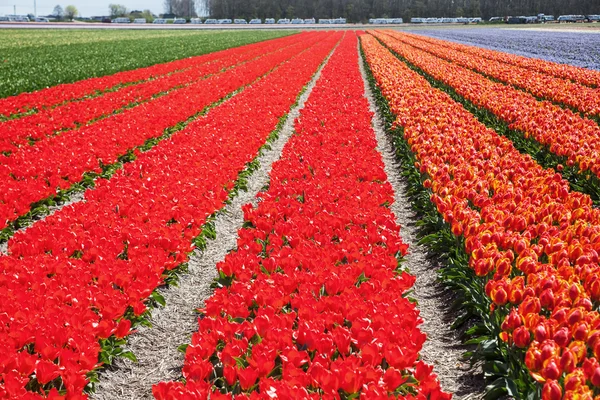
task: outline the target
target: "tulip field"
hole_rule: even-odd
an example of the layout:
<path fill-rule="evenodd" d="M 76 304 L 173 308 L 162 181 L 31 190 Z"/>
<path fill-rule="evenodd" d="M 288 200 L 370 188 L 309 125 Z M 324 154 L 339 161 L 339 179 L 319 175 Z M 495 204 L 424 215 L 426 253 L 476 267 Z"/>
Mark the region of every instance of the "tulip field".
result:
<path fill-rule="evenodd" d="M 178 365 L 176 374 L 154 379 L 156 369 L 129 374 L 139 399 L 372 399 L 447 400 L 462 397 L 445 387 L 464 373 L 453 366 L 441 365 L 425 344 L 436 337 L 424 329 L 420 306 L 439 307 L 429 318 L 462 331 L 457 345 L 480 374 L 481 386 L 467 395 L 535 400 L 594 399 L 600 396 L 600 130 L 600 71 L 497 51 L 401 31 L 314 31 L 294 33 L 242 32 L 194 49 L 182 48 L 164 59 L 155 58 L 106 72 L 109 64 L 62 75 L 42 88 L 26 80 L 4 85 L 0 104 L 0 400 L 126 398 L 123 392 L 108 393 L 102 384 L 158 348 L 136 352 L 135 335 L 152 335 L 155 314 L 182 290 L 177 283 L 191 272 L 188 265 L 224 239 L 214 222 L 237 207 L 244 220 L 235 226 L 235 245 L 203 275 L 214 283 L 202 301 L 187 305 L 196 327 L 168 353 Z M 436 276 L 455 303 L 424 298 L 406 261 L 421 250 L 441 264 Z M 420 241 L 406 240 L 393 206 L 400 199 L 408 204 Z M 264 166 L 267 181 L 244 206 L 232 202 Z M 156 41 L 179 42 L 186 33 L 157 34 Z M 390 144 L 393 155 L 383 154 L 383 141 Z"/>

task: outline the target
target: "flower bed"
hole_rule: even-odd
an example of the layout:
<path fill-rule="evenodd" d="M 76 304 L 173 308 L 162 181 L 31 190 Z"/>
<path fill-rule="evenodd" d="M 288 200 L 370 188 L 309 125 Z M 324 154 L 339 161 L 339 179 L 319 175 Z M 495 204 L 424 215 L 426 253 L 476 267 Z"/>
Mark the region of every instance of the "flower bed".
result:
<path fill-rule="evenodd" d="M 597 341 L 600 317 L 594 306 L 600 298 L 598 279 L 598 252 L 600 248 L 600 213 L 592 207 L 590 197 L 569 190 L 568 183 L 553 171 L 543 169 L 528 156 L 519 153 L 506 138 L 487 128 L 446 94 L 431 87 L 424 78 L 410 69 L 370 36 L 362 36 L 363 48 L 374 76 L 396 117 L 396 125 L 402 128 L 408 151 L 416 157 L 415 166 L 421 174 L 423 187 L 430 189 L 431 200 L 457 240 L 452 240 L 454 252 L 467 252 L 464 268 L 470 267 L 475 277 L 461 280 L 461 274 L 455 274 L 456 286 L 473 295 L 485 293 L 492 305 L 485 319 L 488 338 L 480 350 L 496 357 L 484 365 L 487 373 L 498 380 L 491 386 L 495 395 L 506 393 L 515 396 L 549 399 L 570 398 L 592 398 L 600 386 L 599 346 Z"/>
<path fill-rule="evenodd" d="M 89 125 L 99 118 L 109 116 L 118 111 L 136 106 L 141 102 L 146 102 L 166 92 L 190 85 L 224 69 L 229 68 L 280 49 L 314 35 L 314 33 L 300 35 L 266 42 L 259 46 L 242 47 L 232 50 L 220 52 L 200 60 L 192 59 L 186 60 L 188 64 L 185 68 L 175 70 L 171 72 L 134 85 L 126 86 L 116 91 L 107 93 L 101 96 L 71 102 L 52 108 L 42 108 L 35 114 L 0 123 L 0 152 L 12 152 L 17 148 L 38 142 L 51 135 L 64 130 L 73 129 L 81 125 Z M 173 62 L 178 64 L 182 62 Z"/>
<path fill-rule="evenodd" d="M 133 70 L 120 72 L 112 75 L 87 79 L 76 82 L 54 86 L 34 92 L 24 93 L 18 95 L 0 99 L 0 116 L 8 117 L 12 114 L 22 113 L 31 110 L 39 110 L 56 106 L 64 102 L 76 100 L 97 94 L 105 91 L 114 90 L 125 84 L 131 84 L 158 77 L 181 70 L 185 70 L 196 64 L 210 62 L 225 56 L 247 50 L 261 48 L 265 45 L 264 41 L 237 48 L 228 49 L 203 55 L 150 66 Z M 277 42 L 284 39 L 274 39 L 273 42 Z"/>
<path fill-rule="evenodd" d="M 138 321 L 146 309 L 146 300 L 165 277 L 165 272 L 185 262 L 207 217 L 223 206 L 237 177 L 252 160 L 278 123 L 293 104 L 298 94 L 339 39 L 341 34 L 325 35 L 311 50 L 281 59 L 271 56 L 281 66 L 228 101 L 215 108 L 205 116 L 189 124 L 184 130 L 145 153 L 136 152 L 136 159 L 110 180 L 100 182 L 95 190 L 86 192 L 85 201 L 74 204 L 18 233 L 9 241 L 8 256 L 0 257 L 0 355 L 0 399 L 56 398 L 61 393 L 71 398 L 86 398 L 82 393 L 88 385 L 91 372 L 99 366 L 99 359 L 108 361 L 123 352 L 118 347 L 119 339 L 130 332 L 132 321 Z M 250 71 L 257 72 L 259 65 L 254 64 Z"/>
<path fill-rule="evenodd" d="M 567 166 L 577 166 L 579 171 L 583 173 L 578 178 L 582 181 L 588 171 L 592 173 L 596 181 L 600 174 L 600 126 L 591 120 L 583 118 L 569 110 L 562 108 L 547 101 L 539 101 L 529 94 L 505 85 L 493 82 L 481 75 L 452 63 L 447 62 L 414 47 L 404 44 L 390 36 L 377 33 L 375 35 L 393 50 L 434 78 L 448 85 L 459 94 L 476 105 L 490 111 L 500 119 L 508 124 L 509 128 L 523 133 L 526 138 L 532 137 L 539 143 L 547 147 L 550 153 L 563 158 Z"/>
<path fill-rule="evenodd" d="M 568 106 L 575 110 L 597 118 L 600 116 L 600 88 L 592 88 L 564 79 L 516 65 L 490 59 L 480 55 L 455 49 L 451 42 L 432 39 L 417 35 L 402 33 L 390 33 L 393 37 L 397 38 L 407 44 L 425 51 L 443 59 L 483 74 L 489 77 L 517 87 L 531 93 L 535 96 Z"/>
<path fill-rule="evenodd" d="M 395 218 L 389 207 L 394 200 L 376 143 L 358 64 L 357 43 L 355 34 L 348 33 L 325 67 L 296 123 L 296 133 L 284 147 L 282 158 L 273 165 L 269 189 L 261 194 L 258 207 L 245 206 L 245 228 L 240 230 L 237 249 L 218 265 L 220 286 L 201 311 L 199 327 L 187 349 L 183 372 L 186 382 L 163 382 L 152 388 L 156 399 L 212 398 L 260 399 L 275 398 L 314 399 L 365 398 L 369 399 L 410 398 L 450 399 L 450 395 L 442 393 L 432 367 L 417 359 L 425 336 L 418 328 L 420 321 L 418 310 L 404 296 L 414 283 L 414 277 L 403 271 L 396 259 L 406 253 L 407 246 L 401 240 Z"/>
<path fill-rule="evenodd" d="M 3 157 L 0 166 L 0 176 L 4 178 L 0 183 L 0 228 L 4 228 L 11 221 L 28 212 L 31 205 L 55 195 L 58 189 L 66 189 L 83 179 L 86 173 L 102 173 L 105 166 L 115 163 L 121 157 L 147 141 L 161 136 L 167 128 L 174 127 L 199 113 L 206 107 L 239 88 L 252 82 L 283 62 L 303 52 L 325 37 L 325 33 L 316 36 L 312 36 L 293 45 L 221 73 L 107 119 L 83 129 L 72 131 L 47 139 L 43 146 L 30 146 L 22 148 L 7 157 Z"/>
<path fill-rule="evenodd" d="M 475 30 L 448 30 L 438 31 L 432 30 L 422 31 L 423 35 L 433 36 L 454 41 L 449 45 L 458 50 L 473 53 L 491 59 L 527 68 L 531 70 L 566 79 L 592 87 L 600 87 L 600 59 L 598 49 L 593 45 L 597 40 L 597 35 L 592 32 L 577 31 L 569 32 L 560 32 L 551 30 L 543 31 L 512 29 L 483 28 Z M 552 46 L 546 46 L 549 41 Z"/>

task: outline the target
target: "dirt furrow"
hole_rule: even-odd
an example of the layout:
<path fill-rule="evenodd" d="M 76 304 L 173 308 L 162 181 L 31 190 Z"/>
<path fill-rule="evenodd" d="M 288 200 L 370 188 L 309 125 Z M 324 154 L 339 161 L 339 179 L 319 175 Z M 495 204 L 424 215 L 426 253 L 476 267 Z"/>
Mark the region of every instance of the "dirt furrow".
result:
<path fill-rule="evenodd" d="M 418 300 L 418 308 L 424 321 L 420 328 L 428 336 L 420 355 L 424 361 L 434 366 L 434 372 L 437 373 L 443 390 L 454 393 L 453 400 L 480 399 L 483 394 L 484 384 L 482 372 L 477 368 L 471 368 L 469 363 L 462 360 L 462 354 L 468 349 L 461 342 L 458 331 L 451 329 L 451 325 L 456 315 L 448 309 L 453 302 L 452 295 L 437 281 L 437 270 L 442 267 L 434 260 L 429 257 L 426 248 L 418 244 L 417 229 L 415 222 L 418 218 L 412 210 L 407 194 L 407 184 L 401 174 L 401 168 L 395 157 L 392 141 L 386 134 L 383 120 L 378 112 L 374 96 L 369 85 L 361 55 L 359 61 L 365 87 L 365 95 L 369 101 L 371 110 L 375 113 L 372 122 L 378 144 L 378 150 L 382 156 L 388 180 L 394 189 L 395 201 L 391 207 L 401 228 L 401 236 L 404 242 L 409 244 L 409 252 L 405 258 L 404 264 L 417 279 L 410 296 Z"/>
<path fill-rule="evenodd" d="M 97 400 L 132 400 L 153 399 L 151 391 L 152 385 L 161 381 L 176 380 L 180 378 L 184 355 L 177 350 L 178 346 L 189 343 L 192 333 L 197 330 L 197 315 L 194 310 L 203 306 L 204 302 L 212 293 L 210 286 L 217 274 L 216 264 L 224 259 L 226 254 L 236 248 L 237 234 L 243 223 L 242 205 L 256 201 L 256 195 L 268 182 L 272 163 L 279 159 L 284 146 L 294 131 L 294 122 L 316 83 L 326 62 L 324 62 L 306 88 L 295 106 L 289 113 L 276 141 L 270 145 L 271 149 L 264 152 L 259 156 L 260 168 L 252 174 L 248 180 L 248 191 L 242 191 L 222 210 L 218 214 L 215 220 L 216 240 L 210 241 L 204 251 L 195 251 L 189 260 L 189 272 L 181 276 L 179 287 L 165 288 L 158 289 L 167 302 L 165 307 L 152 310 L 152 328 L 141 327 L 136 333 L 130 336 L 126 349 L 131 351 L 137 356 L 138 364 L 125 359 L 118 359 L 114 365 L 100 374 L 100 382 L 96 386 L 96 391 L 90 398 Z"/>

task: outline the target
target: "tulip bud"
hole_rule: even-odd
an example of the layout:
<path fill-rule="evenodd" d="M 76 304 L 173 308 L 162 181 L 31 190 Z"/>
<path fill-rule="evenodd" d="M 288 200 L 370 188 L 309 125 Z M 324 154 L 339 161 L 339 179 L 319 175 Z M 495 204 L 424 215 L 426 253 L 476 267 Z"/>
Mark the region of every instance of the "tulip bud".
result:
<path fill-rule="evenodd" d="M 527 351 L 525 357 L 525 363 L 527 367 L 530 371 L 537 371 L 541 368 L 543 364 L 542 360 L 541 353 L 535 346 L 531 346 Z M 518 330 L 522 328 L 522 326 L 515 331 L 515 335 Z"/>
<path fill-rule="evenodd" d="M 574 283 L 570 286 L 569 291 L 569 298 L 573 301 L 575 301 L 578 296 L 579 296 L 580 292 L 579 288 L 577 284 Z"/>
<path fill-rule="evenodd" d="M 591 380 L 591 378 L 595 372 L 596 369 L 598 369 L 599 365 L 596 359 L 594 358 L 586 358 L 583 363 L 582 368 L 585 374 L 586 379 Z"/>
<path fill-rule="evenodd" d="M 545 325 L 541 324 L 535 328 L 534 333 L 535 340 L 539 342 L 542 342 L 547 339 L 549 335 L 546 329 Z"/>
<path fill-rule="evenodd" d="M 581 369 L 576 369 L 565 377 L 564 383 L 564 387 L 566 391 L 573 391 L 577 390 L 585 384 L 585 375 Z"/>
<path fill-rule="evenodd" d="M 553 292 L 552 289 L 545 289 L 540 295 L 540 300 L 541 306 L 547 309 L 551 310 L 554 308 L 555 304 L 555 297 Z"/>
<path fill-rule="evenodd" d="M 589 332 L 588 325 L 585 323 L 579 323 L 574 330 L 573 335 L 574 339 L 578 341 L 583 341 L 587 340 L 588 332 Z"/>
<path fill-rule="evenodd" d="M 505 331 L 512 331 L 522 324 L 520 315 L 519 315 L 517 311 L 513 308 L 509 314 L 505 318 L 502 324 L 502 329 Z"/>
<path fill-rule="evenodd" d="M 556 380 L 548 380 L 545 384 L 542 390 L 542 400 L 560 400 L 562 397 L 562 390 L 560 386 Z"/>
<path fill-rule="evenodd" d="M 583 312 L 579 309 L 577 308 L 572 310 L 568 313 L 567 320 L 568 324 L 572 326 L 583 319 Z"/>
<path fill-rule="evenodd" d="M 508 295 L 503 287 L 499 287 L 496 291 L 492 293 L 493 297 L 492 299 L 497 305 L 501 306 L 506 304 L 508 299 Z"/>
<path fill-rule="evenodd" d="M 526 327 L 522 326 L 520 326 L 514 330 L 513 335 L 513 339 L 516 346 L 520 348 L 525 348 L 529 345 L 531 338 L 530 332 L 528 331 Z"/>
<path fill-rule="evenodd" d="M 561 347 L 565 347 L 568 343 L 570 341 L 570 337 L 569 330 L 565 327 L 563 327 L 556 331 L 554 335 L 553 340 Z"/>
<path fill-rule="evenodd" d="M 558 365 L 555 360 L 550 360 L 546 366 L 542 371 L 542 374 L 544 378 L 551 380 L 555 380 L 559 378 L 561 374 L 561 371 Z"/>
<path fill-rule="evenodd" d="M 496 265 L 496 273 L 501 276 L 509 276 L 511 272 L 512 268 L 512 266 L 511 261 L 507 258 L 501 258 L 497 260 Z"/>
<path fill-rule="evenodd" d="M 556 308 L 553 312 L 552 314 L 552 318 L 561 324 L 566 320 L 567 316 L 567 314 L 565 308 Z"/>
<path fill-rule="evenodd" d="M 567 373 L 569 373 L 573 371 L 576 367 L 577 363 L 577 358 L 574 352 L 570 350 L 565 350 L 562 355 L 560 361 L 560 366 L 563 371 Z"/>
<path fill-rule="evenodd" d="M 598 387 L 600 387 L 600 367 L 596 367 L 593 372 L 590 378 L 591 383 L 595 386 Z"/>
<path fill-rule="evenodd" d="M 556 357 L 560 355 L 560 347 L 552 340 L 548 340 L 541 344 L 541 356 L 543 361 L 546 361 L 552 358 Z"/>

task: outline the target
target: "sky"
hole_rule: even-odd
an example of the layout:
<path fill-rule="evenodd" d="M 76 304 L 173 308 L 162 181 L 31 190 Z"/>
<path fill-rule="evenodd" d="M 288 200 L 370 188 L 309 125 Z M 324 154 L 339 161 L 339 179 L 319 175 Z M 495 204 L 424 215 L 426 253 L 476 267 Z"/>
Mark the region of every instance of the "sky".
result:
<path fill-rule="evenodd" d="M 37 4 L 37 12 L 38 16 L 51 14 L 56 5 L 60 5 L 64 8 L 68 5 L 74 5 L 78 10 L 81 16 L 88 17 L 98 15 L 108 15 L 108 4 L 113 3 L 125 5 L 130 10 L 138 10 L 149 9 L 155 14 L 164 13 L 163 7 L 164 0 L 103 0 L 99 1 L 91 0 L 35 0 Z M 13 14 L 13 6 L 16 6 L 16 15 L 34 14 L 34 0 L 0 0 L 0 15 Z"/>

